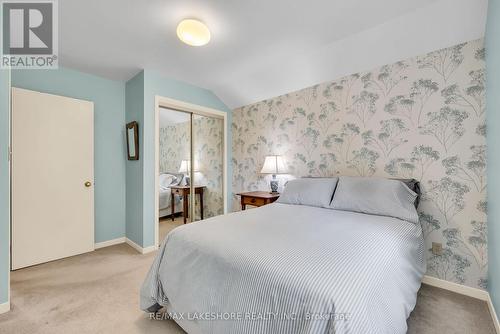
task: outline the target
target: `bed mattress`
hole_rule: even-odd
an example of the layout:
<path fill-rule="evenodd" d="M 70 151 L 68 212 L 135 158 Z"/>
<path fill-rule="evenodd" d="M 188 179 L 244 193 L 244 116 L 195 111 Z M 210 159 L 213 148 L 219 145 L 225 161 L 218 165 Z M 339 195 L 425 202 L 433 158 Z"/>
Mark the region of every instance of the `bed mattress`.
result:
<path fill-rule="evenodd" d="M 406 321 L 416 302 L 417 294 L 425 270 L 423 237 L 420 225 L 394 218 L 306 206 L 276 203 L 258 208 L 216 217 L 179 227 L 170 232 L 163 242 L 141 289 L 141 309 L 152 312 L 165 305 L 172 316 L 189 333 L 407 333 Z"/>

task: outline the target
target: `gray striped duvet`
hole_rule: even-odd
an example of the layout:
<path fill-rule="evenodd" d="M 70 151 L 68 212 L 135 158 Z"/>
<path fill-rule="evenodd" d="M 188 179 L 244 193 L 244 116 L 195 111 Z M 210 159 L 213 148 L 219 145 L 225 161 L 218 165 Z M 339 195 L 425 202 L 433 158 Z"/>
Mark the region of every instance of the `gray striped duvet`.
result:
<path fill-rule="evenodd" d="M 164 241 L 141 289 L 141 308 L 149 311 L 163 305 L 173 318 L 189 333 L 291 333 L 407 333 L 406 320 L 415 305 L 417 292 L 424 272 L 422 231 L 419 225 L 393 218 L 314 207 L 274 203 L 260 208 L 230 214 L 179 227 L 172 231 Z"/>

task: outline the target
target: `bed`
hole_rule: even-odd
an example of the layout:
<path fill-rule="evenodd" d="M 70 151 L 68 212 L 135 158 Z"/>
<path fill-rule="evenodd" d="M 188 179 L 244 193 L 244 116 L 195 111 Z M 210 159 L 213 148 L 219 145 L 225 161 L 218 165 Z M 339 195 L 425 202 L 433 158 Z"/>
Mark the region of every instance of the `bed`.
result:
<path fill-rule="evenodd" d="M 215 217 L 176 228 L 164 240 L 141 289 L 141 309 L 154 313 L 162 307 L 187 333 L 407 333 L 406 321 L 416 302 L 417 293 L 425 270 L 421 225 L 397 218 L 304 205 L 275 203 L 258 208 Z"/>
<path fill-rule="evenodd" d="M 178 185 L 183 182 L 183 174 L 173 173 L 161 173 L 159 176 L 159 218 L 171 215 L 171 186 Z M 175 196 L 174 201 L 174 213 L 178 213 L 183 212 L 182 198 L 178 196 Z"/>

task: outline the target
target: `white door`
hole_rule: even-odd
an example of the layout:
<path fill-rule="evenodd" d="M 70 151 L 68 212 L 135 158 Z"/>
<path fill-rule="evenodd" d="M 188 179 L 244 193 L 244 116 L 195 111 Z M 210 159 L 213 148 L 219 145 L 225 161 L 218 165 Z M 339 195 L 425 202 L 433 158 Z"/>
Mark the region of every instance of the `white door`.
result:
<path fill-rule="evenodd" d="M 91 102 L 15 88 L 12 88 L 12 270 L 17 269 L 94 250 L 93 127 L 93 103 Z"/>

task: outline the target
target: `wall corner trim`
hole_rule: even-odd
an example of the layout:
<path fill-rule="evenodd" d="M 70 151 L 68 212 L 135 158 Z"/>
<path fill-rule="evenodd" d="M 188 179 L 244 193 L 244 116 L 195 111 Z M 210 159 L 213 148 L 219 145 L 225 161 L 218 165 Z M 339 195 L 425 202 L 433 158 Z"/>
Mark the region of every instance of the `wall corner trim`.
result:
<path fill-rule="evenodd" d="M 127 242 L 125 237 L 121 237 L 119 238 L 118 238 L 101 242 L 97 243 L 95 243 L 94 249 L 98 249 L 115 245 Z"/>
<path fill-rule="evenodd" d="M 5 313 L 10 311 L 10 301 L 0 304 L 0 314 Z"/>
<path fill-rule="evenodd" d="M 500 323 L 495 309 L 490 295 L 488 293 L 488 298 L 487 302 L 489 310 L 493 320 L 496 331 L 497 334 L 500 334 Z"/>
<path fill-rule="evenodd" d="M 490 295 L 487 291 L 451 282 L 443 280 L 438 278 L 425 275 L 423 279 L 422 278 L 422 283 L 446 290 L 454 292 L 462 295 L 467 296 L 485 301 L 488 305 L 488 308 L 490 312 L 497 334 L 500 334 L 500 324 L 498 321 L 498 317 L 492 302 Z"/>
<path fill-rule="evenodd" d="M 463 295 L 486 301 L 488 300 L 489 296 L 488 292 L 480 289 L 458 284 L 453 282 L 447 281 L 433 277 L 425 275 L 422 280 L 422 283 L 447 290 Z"/>
<path fill-rule="evenodd" d="M 489 293 L 487 291 L 458 284 L 433 277 L 425 275 L 422 280 L 422 283 L 432 286 L 440 288 L 460 294 L 485 301 L 487 303 L 497 334 L 500 334 L 500 323 Z"/>
<path fill-rule="evenodd" d="M 142 254 L 146 254 L 154 251 L 157 249 L 154 245 L 152 246 L 146 247 L 144 248 L 140 246 L 131 240 L 127 238 L 126 239 L 126 243 L 137 251 Z"/>

